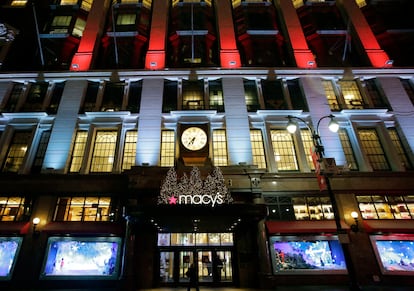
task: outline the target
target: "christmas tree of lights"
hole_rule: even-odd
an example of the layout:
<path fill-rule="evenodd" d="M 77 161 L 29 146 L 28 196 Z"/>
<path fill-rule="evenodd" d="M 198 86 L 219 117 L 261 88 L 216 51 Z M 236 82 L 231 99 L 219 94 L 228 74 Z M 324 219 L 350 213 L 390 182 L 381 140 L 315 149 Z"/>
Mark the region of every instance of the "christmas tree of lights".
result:
<path fill-rule="evenodd" d="M 196 167 L 193 167 L 189 177 L 185 172 L 179 180 L 175 170 L 172 166 L 169 170 L 161 186 L 160 193 L 158 199 L 158 204 L 177 204 L 180 195 L 186 195 L 190 196 L 199 195 L 199 196 L 206 195 L 213 197 L 220 195 L 224 203 L 231 204 L 233 200 L 226 186 L 223 175 L 219 167 L 215 167 L 212 173 L 209 174 L 204 181 L 201 178 L 200 170 Z"/>

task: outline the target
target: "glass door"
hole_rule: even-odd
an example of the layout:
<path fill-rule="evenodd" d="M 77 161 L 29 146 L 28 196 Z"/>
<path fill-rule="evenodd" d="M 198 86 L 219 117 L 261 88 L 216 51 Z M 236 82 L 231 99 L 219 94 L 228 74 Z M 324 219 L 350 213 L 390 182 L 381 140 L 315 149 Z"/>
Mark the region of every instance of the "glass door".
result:
<path fill-rule="evenodd" d="M 189 278 L 186 275 L 186 273 L 191 264 L 195 263 L 194 262 L 194 258 L 193 251 L 180 251 L 179 254 L 179 264 L 178 268 L 179 272 L 179 281 L 180 283 L 185 282 L 189 282 Z"/>
<path fill-rule="evenodd" d="M 174 280 L 173 275 L 174 277 L 174 271 L 173 273 L 174 267 L 174 252 L 160 252 L 160 282 L 168 283 L 169 282 L 173 282 Z"/>
<path fill-rule="evenodd" d="M 213 282 L 213 278 L 212 253 L 211 251 L 198 251 L 197 253 L 198 265 L 198 274 L 199 282 L 202 283 L 209 282 Z"/>
<path fill-rule="evenodd" d="M 232 255 L 231 251 L 216 251 L 213 263 L 213 267 L 215 271 L 213 274 L 214 280 L 217 282 L 230 282 L 233 280 L 232 267 Z"/>

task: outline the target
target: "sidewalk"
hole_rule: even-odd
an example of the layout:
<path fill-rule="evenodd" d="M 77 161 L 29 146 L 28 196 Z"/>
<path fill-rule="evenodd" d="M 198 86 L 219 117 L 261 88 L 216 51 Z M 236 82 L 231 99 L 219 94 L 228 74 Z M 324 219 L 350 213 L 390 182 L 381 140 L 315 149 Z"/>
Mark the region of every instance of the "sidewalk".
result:
<path fill-rule="evenodd" d="M 327 285 L 319 286 L 314 285 L 312 286 L 294 285 L 296 286 L 279 286 L 273 289 L 256 289 L 248 288 L 226 287 L 220 287 L 216 288 L 212 287 L 206 287 L 200 286 L 200 291 L 351 291 L 347 286 L 325 286 Z M 414 287 L 412 286 L 362 286 L 360 291 L 413 291 Z M 183 286 L 184 287 L 170 288 L 159 288 L 139 290 L 137 291 L 187 291 L 187 287 Z M 194 287 L 191 291 L 195 291 Z"/>

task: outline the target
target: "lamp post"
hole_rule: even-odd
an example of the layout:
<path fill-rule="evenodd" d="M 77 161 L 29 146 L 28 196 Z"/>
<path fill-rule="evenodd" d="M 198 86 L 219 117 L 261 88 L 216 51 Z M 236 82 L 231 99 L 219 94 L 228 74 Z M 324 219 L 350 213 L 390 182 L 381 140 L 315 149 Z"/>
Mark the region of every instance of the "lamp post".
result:
<path fill-rule="evenodd" d="M 328 127 L 333 132 L 337 132 L 339 129 L 339 125 L 335 119 L 335 115 L 329 115 L 323 116 L 318 120 L 316 130 L 303 119 L 299 117 L 289 115 L 288 118 L 287 130 L 291 133 L 295 133 L 297 129 L 297 123 L 293 120 L 298 120 L 304 123 L 310 132 L 311 132 L 314 149 L 312 151 L 312 156 L 314 160 L 317 175 L 323 178 L 323 187 L 326 187 L 332 206 L 336 228 L 339 240 L 341 244 L 348 273 L 350 280 L 350 290 L 355 291 L 361 290 L 357 282 L 355 270 L 352 262 L 348 245 L 349 243 L 349 239 L 347 233 L 342 227 L 340 220 L 338 207 L 335 195 L 332 190 L 329 178 L 329 173 L 325 171 L 320 175 L 320 163 L 324 161 L 324 147 L 321 141 L 319 133 L 319 127 L 322 120 L 329 118 L 330 120 Z M 320 186 L 321 190 L 325 189 Z"/>

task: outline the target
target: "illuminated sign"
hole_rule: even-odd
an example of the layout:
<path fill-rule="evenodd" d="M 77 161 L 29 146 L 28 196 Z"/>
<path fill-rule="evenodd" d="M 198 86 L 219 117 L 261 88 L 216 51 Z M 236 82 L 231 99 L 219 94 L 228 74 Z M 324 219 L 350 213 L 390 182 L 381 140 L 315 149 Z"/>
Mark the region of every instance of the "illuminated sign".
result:
<path fill-rule="evenodd" d="M 211 205 L 213 207 L 218 204 L 223 204 L 224 201 L 222 196 L 219 192 L 215 195 L 211 195 L 207 194 L 200 195 L 194 194 L 196 195 L 179 195 L 177 199 L 174 195 L 169 198 L 169 204 L 185 204 L 206 205 Z"/>
<path fill-rule="evenodd" d="M 221 204 L 230 204 L 233 200 L 226 186 L 222 173 L 218 167 L 203 180 L 201 178 L 199 169 L 194 166 L 189 177 L 184 173 L 182 177 L 178 179 L 174 168 L 170 169 L 162 185 L 158 199 L 158 204 L 181 205 L 192 205 L 209 206 L 214 207 Z"/>

